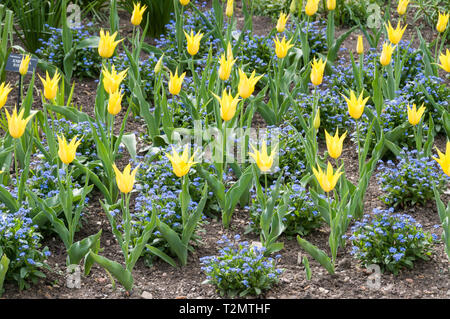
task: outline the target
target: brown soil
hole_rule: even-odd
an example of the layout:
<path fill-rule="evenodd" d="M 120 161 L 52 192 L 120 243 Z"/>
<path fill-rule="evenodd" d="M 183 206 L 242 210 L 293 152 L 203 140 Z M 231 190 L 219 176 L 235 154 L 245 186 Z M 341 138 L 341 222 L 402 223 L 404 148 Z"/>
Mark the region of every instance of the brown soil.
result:
<path fill-rule="evenodd" d="M 47 277 L 26 291 L 19 291 L 15 284 L 6 283 L 3 298 L 9 299 L 20 298 L 97 298 L 221 298 L 212 285 L 202 285 L 205 276 L 200 268 L 199 257 L 218 254 L 216 242 L 225 234 L 231 237 L 238 233 L 247 241 L 259 241 L 259 237 L 253 234 L 242 235 L 249 222 L 248 213 L 243 210 L 236 210 L 230 229 L 222 228 L 221 221 L 209 218 L 202 234 L 202 241 L 194 252 L 189 255 L 187 267 L 175 268 L 158 259 L 152 268 L 146 267 L 142 260 L 138 261 L 133 272 L 135 285 L 131 294 L 127 293 L 119 283 L 114 291 L 108 276 L 104 270 L 96 265 L 92 269 L 90 276 L 81 278 L 81 289 L 71 289 L 66 287 L 66 252 L 60 240 L 56 235 L 45 239 L 43 244 L 48 246 L 52 254 L 47 261 L 52 271 L 44 271 Z M 430 261 L 419 261 L 414 264 L 414 269 L 402 271 L 397 277 L 387 273 L 381 276 L 381 288 L 376 290 L 369 289 L 368 282 L 370 273 L 351 256 L 349 245 L 339 251 L 335 275 L 330 275 L 312 258 L 308 256 L 312 273 L 312 280 L 306 281 L 304 266 L 299 261 L 306 253 L 300 248 L 295 239 L 282 236 L 280 240 L 285 244 L 279 266 L 285 270 L 278 285 L 260 297 L 281 299 L 300 298 L 450 298 L 449 263 L 442 242 L 436 245 Z M 83 228 L 77 235 L 78 240 L 102 230 L 101 246 L 104 250 L 101 254 L 106 257 L 119 262 L 123 262 L 121 251 L 113 235 L 108 221 L 98 201 L 102 194 L 92 194 Z M 434 201 L 430 201 L 425 207 L 406 208 L 403 212 L 410 214 L 421 223 L 426 231 L 435 232 L 439 237 L 443 229 L 434 230 L 433 225 L 440 224 Z M 96 82 L 90 81 L 77 81 L 73 103 L 84 106 L 82 110 L 93 116 Z M 354 168 L 358 166 L 354 144 L 347 142 L 344 146 L 343 157 L 348 178 L 354 182 L 358 179 Z M 373 208 L 385 207 L 379 199 L 380 191 L 373 176 L 364 199 L 366 212 L 371 212 Z M 328 251 L 328 227 L 324 226 L 305 238 L 323 250 Z M 257 17 L 254 21 L 255 33 L 266 34 L 270 31 L 273 25 L 271 20 L 264 17 Z M 141 122 L 130 117 L 125 131 L 144 132 Z M 356 42 L 356 32 L 344 44 L 344 48 L 353 49 Z M 445 136 L 437 136 L 436 144 L 442 151 L 445 147 Z M 254 126 L 263 126 L 264 122 L 259 115 L 255 115 Z M 35 101 L 33 108 L 41 108 L 40 99 L 35 91 Z M 429 40 L 432 36 L 432 30 L 427 31 L 425 27 L 423 32 Z M 8 81 L 15 82 L 14 75 L 8 75 Z M 444 202 L 450 200 L 449 192 L 443 198 Z M 322 140 L 320 147 L 322 153 L 325 148 Z M 237 8 L 238 20 L 243 17 Z M 121 19 L 128 19 L 126 14 L 122 14 Z M 15 100 L 14 91 L 11 95 L 11 100 Z M 42 87 L 37 80 L 37 88 Z M 122 121 L 116 120 L 116 124 Z M 125 25 L 126 21 L 120 23 Z"/>

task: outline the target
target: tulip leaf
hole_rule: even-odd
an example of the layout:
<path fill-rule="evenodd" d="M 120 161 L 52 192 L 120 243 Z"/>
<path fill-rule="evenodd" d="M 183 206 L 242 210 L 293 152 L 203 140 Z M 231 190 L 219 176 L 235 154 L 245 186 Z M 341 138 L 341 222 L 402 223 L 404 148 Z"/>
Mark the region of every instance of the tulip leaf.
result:
<path fill-rule="evenodd" d="M 98 233 L 85 238 L 83 240 L 73 243 L 70 247 L 67 252 L 68 264 L 79 264 L 82 259 L 85 258 L 89 251 L 95 247 L 99 241 L 102 233 L 101 229 Z"/>
<path fill-rule="evenodd" d="M 122 265 L 116 262 L 99 255 L 98 255 L 91 250 L 89 253 L 89 257 L 93 259 L 93 261 L 101 266 L 124 286 L 127 291 L 131 291 L 134 281 L 131 272 L 123 267 Z"/>
<path fill-rule="evenodd" d="M 153 254 L 160 258 L 172 266 L 176 268 L 178 267 L 178 266 L 174 260 L 174 259 L 169 256 L 159 249 L 153 246 L 147 244 L 145 247 Z"/>
<path fill-rule="evenodd" d="M 3 291 L 3 285 L 6 274 L 8 270 L 10 261 L 6 255 L 7 254 L 3 254 L 1 247 L 0 248 L 0 291 L 0 296 L 2 295 Z"/>
<path fill-rule="evenodd" d="M 131 133 L 127 134 L 123 134 L 121 142 L 124 144 L 128 151 L 132 159 L 135 160 L 136 158 L 136 148 L 137 144 L 136 137 L 134 133 Z"/>
<path fill-rule="evenodd" d="M 317 261 L 327 270 L 329 274 L 333 274 L 335 273 L 334 266 L 332 263 L 330 258 L 325 252 L 309 242 L 303 239 L 299 236 L 297 236 L 297 240 L 300 246 L 306 251 Z"/>
<path fill-rule="evenodd" d="M 170 249 L 176 254 L 182 265 L 182 266 L 186 265 L 187 261 L 187 245 L 182 242 L 179 237 L 177 233 L 168 226 L 168 225 L 161 221 L 158 221 L 158 229 L 161 233 L 162 237 L 166 240 L 169 245 Z"/>
<path fill-rule="evenodd" d="M 201 199 L 194 213 L 191 214 L 183 225 L 183 230 L 181 238 L 183 243 L 187 247 L 194 231 L 198 224 L 198 223 L 201 219 L 206 202 L 207 198 L 207 191 L 208 187 L 206 183 L 205 185 L 202 192 Z"/>

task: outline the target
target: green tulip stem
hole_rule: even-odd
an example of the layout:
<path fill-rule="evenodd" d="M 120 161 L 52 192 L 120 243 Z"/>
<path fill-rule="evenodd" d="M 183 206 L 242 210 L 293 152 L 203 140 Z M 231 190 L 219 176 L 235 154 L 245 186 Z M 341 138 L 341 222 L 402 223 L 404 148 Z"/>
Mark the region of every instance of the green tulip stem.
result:
<path fill-rule="evenodd" d="M 440 34 L 439 32 L 436 38 L 435 51 L 435 63 L 438 63 L 438 50 L 439 46 L 438 45 L 440 38 Z"/>
<path fill-rule="evenodd" d="M 222 151 L 223 159 L 223 171 L 226 173 L 227 154 L 226 146 L 227 138 L 227 121 L 224 121 L 223 124 L 223 143 L 222 147 L 223 153 Z"/>
<path fill-rule="evenodd" d="M 358 119 L 357 121 L 356 119 L 357 136 L 357 147 L 358 159 L 359 169 L 359 173 L 361 173 L 362 167 L 361 159 L 360 144 L 360 127 Z"/>

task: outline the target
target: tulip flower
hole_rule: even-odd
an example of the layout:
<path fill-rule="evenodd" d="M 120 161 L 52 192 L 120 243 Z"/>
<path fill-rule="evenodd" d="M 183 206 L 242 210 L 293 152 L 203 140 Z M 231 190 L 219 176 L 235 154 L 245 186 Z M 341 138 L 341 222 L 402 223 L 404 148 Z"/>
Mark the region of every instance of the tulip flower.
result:
<path fill-rule="evenodd" d="M 420 121 L 426 109 L 424 105 L 424 103 L 417 111 L 415 103 L 410 109 L 410 107 L 408 104 L 407 108 L 408 120 L 411 125 L 416 126 Z"/>
<path fill-rule="evenodd" d="M 443 14 L 439 13 L 438 21 L 436 27 L 437 31 L 441 33 L 444 32 L 447 26 L 450 14 L 449 13 Z"/>
<path fill-rule="evenodd" d="M 169 85 L 169 92 L 173 95 L 177 95 L 180 93 L 183 81 L 186 74 L 186 73 L 181 74 L 181 76 L 178 76 L 178 72 L 177 68 L 174 76 L 170 70 L 170 77 L 168 87 Z"/>
<path fill-rule="evenodd" d="M 220 97 L 213 93 L 213 94 L 218 101 L 219 101 L 221 108 L 220 107 L 221 116 L 224 121 L 230 121 L 234 116 L 236 112 L 237 105 L 240 100 L 239 97 L 238 99 L 239 95 L 238 93 L 234 98 L 231 94 L 231 90 L 228 94 L 226 89 L 224 89 L 222 95 L 222 97 Z"/>
<path fill-rule="evenodd" d="M 318 10 L 318 8 L 320 0 L 307 0 L 307 2 L 305 8 L 305 13 L 309 16 L 311 16 L 315 14 Z"/>
<path fill-rule="evenodd" d="M 76 136 L 71 140 L 69 144 L 67 142 L 64 136 L 60 137 L 61 136 L 57 136 L 59 148 L 58 153 L 58 155 L 60 159 L 63 163 L 67 165 L 71 163 L 75 159 L 77 146 L 78 148 L 79 144 L 80 146 L 81 140 L 77 140 L 77 136 Z"/>
<path fill-rule="evenodd" d="M 118 90 L 110 94 L 107 108 L 108 112 L 112 115 L 116 115 L 120 112 L 121 108 L 121 104 L 123 96 L 122 92 Z"/>
<path fill-rule="evenodd" d="M 114 65 L 113 64 L 112 69 L 110 73 L 109 70 L 104 67 L 102 71 L 103 77 L 103 84 L 104 88 L 107 93 L 111 94 L 117 91 L 118 90 L 121 83 L 124 79 L 126 77 L 127 69 L 118 73 L 117 72 Z"/>
<path fill-rule="evenodd" d="M 278 33 L 284 32 L 287 21 L 289 18 L 290 14 L 286 15 L 286 13 L 282 12 L 281 12 L 277 22 L 276 28 Z"/>
<path fill-rule="evenodd" d="M 106 31 L 106 35 L 103 29 L 101 29 L 100 32 L 100 40 L 98 46 L 98 51 L 99 55 L 103 58 L 110 58 L 114 53 L 116 47 L 118 43 L 119 43 L 124 40 L 123 39 L 116 41 L 115 40 L 115 39 L 117 35 L 117 31 L 110 36 L 109 31 Z"/>
<path fill-rule="evenodd" d="M 275 52 L 278 58 L 282 59 L 283 58 L 287 55 L 288 50 L 294 46 L 295 45 L 291 44 L 292 39 L 286 42 L 285 36 L 280 42 L 277 35 L 276 39 L 273 40 L 275 44 Z"/>
<path fill-rule="evenodd" d="M 61 77 L 59 73 L 56 71 L 52 79 L 46 70 L 46 76 L 45 80 L 39 75 L 40 78 L 44 87 L 44 94 L 45 98 L 49 100 L 53 100 L 56 96 L 58 88 L 58 84 Z"/>
<path fill-rule="evenodd" d="M 198 33 L 194 35 L 193 31 L 191 29 L 190 35 L 183 31 L 187 40 L 187 50 L 190 55 L 193 56 L 197 54 L 199 50 L 200 42 L 203 36 L 203 33 Z"/>
<path fill-rule="evenodd" d="M 318 109 L 313 122 L 313 126 L 316 130 L 319 129 L 320 125 L 320 108 Z"/>
<path fill-rule="evenodd" d="M 322 83 L 324 70 L 326 65 L 326 60 L 324 61 L 320 58 L 318 62 L 315 57 L 314 60 L 311 64 L 312 67 L 310 77 L 312 83 L 316 86 L 320 85 Z"/>
<path fill-rule="evenodd" d="M 392 54 L 396 46 L 392 46 L 389 44 L 384 42 L 382 52 L 380 56 L 380 63 L 384 66 L 385 66 L 389 65 L 391 60 Z"/>
<path fill-rule="evenodd" d="M 180 1 L 180 5 L 181 4 L 184 6 L 188 5 L 190 2 L 190 0 L 178 0 Z"/>
<path fill-rule="evenodd" d="M 344 172 L 340 172 L 340 167 L 334 174 L 332 166 L 330 162 L 328 162 L 328 164 L 326 172 L 321 170 L 321 166 L 318 166 L 318 170 L 317 171 L 314 167 L 312 168 L 313 172 L 321 187 L 325 192 L 329 192 L 333 190 L 335 187 L 339 178 L 343 173 Z"/>
<path fill-rule="evenodd" d="M 227 56 L 226 58 L 224 53 L 222 55 L 219 62 L 220 63 L 219 72 L 219 78 L 224 81 L 227 80 L 230 76 L 232 69 L 232 68 L 236 61 L 236 59 L 233 59 L 232 48 L 231 50 L 231 45 L 232 44 L 228 43 Z"/>
<path fill-rule="evenodd" d="M 256 83 L 261 79 L 263 75 L 262 75 L 255 77 L 255 71 L 253 71 L 249 79 L 246 74 L 240 69 L 239 70 L 239 75 L 240 79 L 238 87 L 239 94 L 243 99 L 247 99 L 248 98 L 253 94 L 255 87 Z"/>
<path fill-rule="evenodd" d="M 141 7 L 141 3 L 134 4 L 133 2 L 134 9 L 133 10 L 131 19 L 131 23 L 136 26 L 140 25 L 140 24 L 142 20 L 144 11 L 147 9 L 147 6 L 145 5 Z"/>
<path fill-rule="evenodd" d="M 113 168 L 115 172 L 116 177 L 116 181 L 119 189 L 122 193 L 127 194 L 132 191 L 135 181 L 135 176 L 139 167 L 139 165 L 130 173 L 131 169 L 131 165 L 129 163 L 124 169 L 123 173 L 117 168 L 115 164 L 113 164 Z"/>
<path fill-rule="evenodd" d="M 439 163 L 444 173 L 448 176 L 450 176 L 450 141 L 447 141 L 446 146 L 446 153 L 444 154 L 436 147 L 439 157 L 439 159 L 432 157 L 435 160 Z"/>
<path fill-rule="evenodd" d="M 450 72 L 450 52 L 447 48 L 446 53 L 446 55 L 442 54 L 441 53 L 439 58 L 441 63 L 440 65 L 439 63 L 439 67 L 446 71 L 446 72 Z"/>
<path fill-rule="evenodd" d="M 9 84 L 2 83 L 1 85 L 0 83 L 0 109 L 5 105 L 7 100 L 8 96 L 12 89 Z"/>
<path fill-rule="evenodd" d="M 352 89 L 350 92 L 350 98 L 348 98 L 342 94 L 341 95 L 343 96 L 347 103 L 350 116 L 356 120 L 360 118 L 364 111 L 365 104 L 366 104 L 369 98 L 369 97 L 363 99 L 363 93 L 362 91 L 358 98 L 357 99 L 355 94 Z"/>
<path fill-rule="evenodd" d="M 400 25 L 400 21 L 399 20 L 397 26 L 394 30 L 389 20 L 389 25 L 385 25 L 387 30 L 388 36 L 389 39 L 392 44 L 398 44 L 400 41 L 406 29 L 407 25 L 405 25 L 403 29 L 402 29 Z"/>
<path fill-rule="evenodd" d="M 194 164 L 197 164 L 193 160 L 195 153 L 189 158 L 188 155 L 189 150 L 187 144 L 180 158 L 179 154 L 173 148 L 172 151 L 172 155 L 165 153 L 166 156 L 170 161 L 171 162 L 174 174 L 178 177 L 182 177 L 186 175 Z"/>
<path fill-rule="evenodd" d="M 160 58 L 156 64 L 154 68 L 154 73 L 157 74 L 161 71 L 163 59 L 164 57 L 164 53 Z"/>
<path fill-rule="evenodd" d="M 28 116 L 26 119 L 23 119 L 23 115 L 25 110 L 24 107 L 17 115 L 17 112 L 16 107 L 11 115 L 10 115 L 6 109 L 5 110 L 7 118 L 8 124 L 8 129 L 11 136 L 16 139 L 21 137 L 24 133 L 28 122 L 30 121 L 33 116 L 33 115 Z"/>
<path fill-rule="evenodd" d="M 363 39 L 362 35 L 359 35 L 358 37 L 356 51 L 357 49 L 357 53 L 360 54 L 364 53 Z"/>
<path fill-rule="evenodd" d="M 254 152 L 255 153 L 249 153 L 249 154 L 255 161 L 260 170 L 264 173 L 269 171 L 272 167 L 277 147 L 272 148 L 270 156 L 268 155 L 267 150 L 267 145 L 265 140 L 263 140 L 261 148 L 261 151 L 258 151 L 252 144 L 251 146 Z"/>
<path fill-rule="evenodd" d="M 19 73 L 23 76 L 27 74 L 29 66 L 29 63 L 31 59 L 31 55 L 23 55 L 19 69 Z"/>
<path fill-rule="evenodd" d="M 399 15 L 404 15 L 406 13 L 407 7 L 409 3 L 409 0 L 400 0 L 397 8 L 397 11 Z"/>
<path fill-rule="evenodd" d="M 231 18 L 233 16 L 233 12 L 234 0 L 227 0 L 226 11 L 226 13 L 225 11 L 227 17 Z"/>
<path fill-rule="evenodd" d="M 335 159 L 339 158 L 342 152 L 343 144 L 343 142 L 347 134 L 347 132 L 345 132 L 340 138 L 338 134 L 338 128 L 334 137 L 332 136 L 325 130 L 326 142 L 328 152 L 331 157 Z"/>
<path fill-rule="evenodd" d="M 331 11 L 335 10 L 336 6 L 336 0 L 327 0 L 327 8 L 330 12 Z"/>

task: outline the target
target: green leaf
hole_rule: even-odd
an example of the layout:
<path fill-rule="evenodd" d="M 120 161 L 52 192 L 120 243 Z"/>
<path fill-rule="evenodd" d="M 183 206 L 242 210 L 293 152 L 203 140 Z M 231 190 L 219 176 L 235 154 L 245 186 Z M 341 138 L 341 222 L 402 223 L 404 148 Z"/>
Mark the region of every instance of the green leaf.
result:
<path fill-rule="evenodd" d="M 307 257 L 308 256 L 304 256 L 302 262 L 305 268 L 306 279 L 309 281 L 310 279 L 311 281 L 312 273 L 309 265 L 309 261 Z"/>
<path fill-rule="evenodd" d="M 70 248 L 69 248 L 67 252 L 68 256 L 68 265 L 73 264 L 79 264 L 82 259 L 98 244 L 102 233 L 102 229 L 98 233 L 85 238 L 82 240 L 72 244 Z"/>
<path fill-rule="evenodd" d="M 206 183 L 203 189 L 200 202 L 197 207 L 196 211 L 192 214 L 189 217 L 186 222 L 183 226 L 183 230 L 181 238 L 182 238 L 182 242 L 187 246 L 188 246 L 190 240 L 198 224 L 198 223 L 201 219 L 206 202 L 207 198 L 207 191 L 208 187 Z"/>
<path fill-rule="evenodd" d="M 7 270 L 8 272 L 9 264 L 10 260 L 8 258 L 5 254 L 4 255 L 0 246 L 0 257 L 1 255 L 0 264 L 0 297 L 2 294 L 3 290 L 3 286 L 4 280 L 6 276 Z"/>
<path fill-rule="evenodd" d="M 153 254 L 157 256 L 172 266 L 176 268 L 178 267 L 178 266 L 174 260 L 169 256 L 163 252 L 159 249 L 153 246 L 147 244 L 145 247 Z"/>
<path fill-rule="evenodd" d="M 300 246 L 305 250 L 316 260 L 327 270 L 329 274 L 333 274 L 335 273 L 334 269 L 334 265 L 332 264 L 331 260 L 324 251 L 315 246 L 307 241 L 303 239 L 299 236 L 297 236 L 297 240 Z"/>
<path fill-rule="evenodd" d="M 173 230 L 166 224 L 164 222 L 158 221 L 158 229 L 161 233 L 162 237 L 167 241 L 171 250 L 176 254 L 182 265 L 182 266 L 186 265 L 187 261 L 187 247 L 180 239 L 177 233 Z"/>
<path fill-rule="evenodd" d="M 124 144 L 128 151 L 132 159 L 135 160 L 136 158 L 136 148 L 137 144 L 136 137 L 134 133 L 131 133 L 127 134 L 123 134 L 121 142 Z"/>
<path fill-rule="evenodd" d="M 127 291 L 131 291 L 134 281 L 131 272 L 126 269 L 120 264 L 116 262 L 96 254 L 90 250 L 89 255 L 95 262 L 101 266 L 124 286 Z"/>
<path fill-rule="evenodd" d="M 250 165 L 242 174 L 238 181 L 229 189 L 225 195 L 225 208 L 222 213 L 222 221 L 224 226 L 228 227 L 231 221 L 231 216 L 234 210 L 242 195 L 250 188 L 253 176 L 252 169 Z"/>

